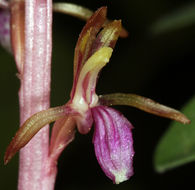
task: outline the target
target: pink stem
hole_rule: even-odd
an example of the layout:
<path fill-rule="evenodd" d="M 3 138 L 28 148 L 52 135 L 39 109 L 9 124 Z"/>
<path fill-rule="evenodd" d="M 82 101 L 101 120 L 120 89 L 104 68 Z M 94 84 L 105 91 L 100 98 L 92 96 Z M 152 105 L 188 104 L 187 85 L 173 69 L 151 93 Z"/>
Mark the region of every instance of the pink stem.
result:
<path fill-rule="evenodd" d="M 21 79 L 21 86 L 19 94 L 20 108 L 20 122 L 22 125 L 24 121 L 33 114 L 37 112 L 48 108 L 50 100 L 50 80 L 52 39 L 51 38 L 52 14 L 52 0 L 25 0 L 25 57 L 23 70 L 20 75 Z M 20 151 L 19 176 L 18 190 L 53 190 L 56 176 L 56 170 L 52 170 L 52 173 L 48 173 L 49 170 L 47 164 L 49 148 L 49 127 L 47 126 L 34 136 L 32 140 Z"/>

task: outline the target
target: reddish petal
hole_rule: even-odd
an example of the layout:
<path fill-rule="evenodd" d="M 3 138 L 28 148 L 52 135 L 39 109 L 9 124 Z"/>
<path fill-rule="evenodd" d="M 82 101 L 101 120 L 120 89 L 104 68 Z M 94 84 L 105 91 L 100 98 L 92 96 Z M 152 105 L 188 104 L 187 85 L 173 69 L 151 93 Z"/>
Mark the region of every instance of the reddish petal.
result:
<path fill-rule="evenodd" d="M 139 109 L 147 112 L 153 114 L 163 117 L 169 118 L 185 124 L 189 124 L 190 122 L 190 120 L 183 114 L 177 110 L 174 109 L 164 105 L 158 103 L 148 98 L 143 97 L 135 94 L 115 93 L 113 94 L 109 94 L 100 96 L 99 98 L 102 105 L 108 105 L 106 106 L 113 105 L 124 105 L 131 106 L 135 107 Z"/>
<path fill-rule="evenodd" d="M 71 91 L 72 96 L 74 95 L 75 87 L 75 86 L 77 82 L 78 76 L 82 67 L 85 62 L 89 57 L 91 55 L 92 45 L 95 39 L 97 34 L 101 28 L 106 18 L 106 11 L 107 11 L 106 7 L 101 7 L 103 8 L 98 9 L 87 22 L 79 36 L 75 50 L 74 61 L 74 80 L 72 92 Z"/>
<path fill-rule="evenodd" d="M 119 36 L 121 32 L 121 22 L 120 20 L 116 20 L 112 22 L 111 22 L 105 26 L 103 30 L 99 33 L 96 39 L 93 44 L 93 52 L 97 51 L 99 48 L 104 47 L 111 47 L 113 49 Z"/>
<path fill-rule="evenodd" d="M 11 1 L 11 34 L 12 48 L 14 56 L 19 73 L 21 74 L 23 73 L 24 57 L 24 50 L 25 42 L 24 44 L 25 39 L 24 28 L 24 24 L 25 12 L 24 1 Z"/>
<path fill-rule="evenodd" d="M 133 146 L 132 131 L 131 133 L 132 126 L 130 122 L 120 113 L 113 109 L 103 106 L 93 107 L 92 111 L 95 123 L 95 128 L 93 140 L 96 156 L 101 167 L 107 176 L 111 179 L 117 184 L 126 180 L 130 178 L 133 174 L 133 159 L 134 153 Z"/>
<path fill-rule="evenodd" d="M 90 130 L 92 126 L 93 122 L 92 113 L 91 115 L 91 110 L 89 109 L 86 111 L 82 114 L 82 113 L 77 116 L 73 117 L 75 118 L 78 130 L 81 134 L 85 134 L 89 133 Z"/>
<path fill-rule="evenodd" d="M 88 108 L 89 105 L 91 107 L 97 104 L 97 100 L 98 100 L 97 96 L 95 93 L 96 83 L 97 77 L 101 69 L 108 63 L 113 51 L 112 48 L 108 47 L 103 47 L 98 50 L 90 57 L 82 68 L 82 69 L 79 76 L 75 91 L 75 95 L 72 100 L 74 106 L 83 110 Z"/>
<path fill-rule="evenodd" d="M 86 21 L 93 15 L 93 11 L 85 7 L 75 4 L 71 3 L 67 3 L 63 2 L 64 3 L 53 3 L 53 10 L 56 12 L 62 13 L 76 17 L 82 20 Z M 128 31 L 124 28 L 122 28 L 120 35 L 120 37 L 125 38 L 128 36 Z M 109 20 L 106 20 L 104 24 L 105 25 L 113 21 Z"/>
<path fill-rule="evenodd" d="M 50 144 L 50 150 L 49 161 L 50 167 L 48 168 L 55 168 L 57 161 L 60 155 L 67 145 L 74 139 L 75 131 L 75 120 L 70 116 L 66 116 L 56 121 L 52 129 L 51 139 Z"/>
<path fill-rule="evenodd" d="M 111 56 L 112 52 L 112 48 L 108 47 L 103 47 L 93 54 L 87 61 L 83 67 L 80 73 L 74 96 L 68 105 L 69 106 L 71 110 L 75 110 L 77 113 L 74 117 L 76 121 L 78 128 L 79 132 L 84 134 L 88 133 L 91 128 L 93 121 L 90 108 L 96 106 L 98 102 L 98 98 L 95 92 L 96 82 L 99 71 L 104 67 L 109 60 Z"/>
<path fill-rule="evenodd" d="M 62 107 L 51 108 L 47 110 L 42 111 L 35 114 L 25 121 L 25 123 L 20 127 L 15 136 L 12 140 L 7 149 L 5 155 L 4 159 L 4 163 L 7 164 L 9 161 L 16 153 L 18 151 L 28 143 L 39 130 L 47 124 L 48 124 L 60 118 L 64 117 L 65 113 L 65 111 L 64 106 L 60 106 Z"/>

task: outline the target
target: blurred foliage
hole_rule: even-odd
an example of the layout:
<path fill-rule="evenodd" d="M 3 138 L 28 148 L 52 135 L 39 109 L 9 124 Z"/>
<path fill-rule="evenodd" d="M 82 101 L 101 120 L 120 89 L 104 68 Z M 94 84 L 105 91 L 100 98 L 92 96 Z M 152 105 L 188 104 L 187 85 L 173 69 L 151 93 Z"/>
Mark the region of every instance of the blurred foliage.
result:
<path fill-rule="evenodd" d="M 129 32 L 129 37 L 126 39 L 119 39 L 110 62 L 103 70 L 99 79 L 97 90 L 98 94 L 103 94 L 117 92 L 126 92 L 139 94 L 153 99 L 163 104 L 179 109 L 195 92 L 193 84 L 194 78 L 194 67 L 195 57 L 194 53 L 195 45 L 195 40 L 194 36 L 195 28 L 193 25 L 157 35 L 150 32 L 151 26 L 159 19 L 180 9 L 188 4 L 194 2 L 191 0 L 150 0 L 146 1 L 142 0 L 132 1 L 120 0 L 122 1 L 99 0 L 89 1 L 85 0 L 79 1 L 73 0 L 68 2 L 80 4 L 94 10 L 103 5 L 107 5 L 108 9 L 108 17 L 111 19 L 122 19 L 123 24 Z M 158 140 L 168 126 L 170 121 L 167 119 L 157 117 L 137 110 L 133 108 L 121 107 L 116 107 L 128 118 L 135 127 L 133 132 L 134 138 L 134 147 L 136 152 L 134 162 L 135 175 L 128 181 L 119 185 L 114 185 L 102 172 L 96 160 L 93 149 L 92 140 L 93 131 L 88 135 L 83 135 L 77 134 L 75 141 L 70 144 L 60 157 L 59 166 L 59 171 L 56 184 L 56 190 L 69 189 L 94 189 L 127 190 L 125 189 L 144 190 L 151 190 L 155 189 L 162 190 L 166 188 L 178 188 L 193 189 L 195 182 L 193 178 L 194 172 L 194 163 L 160 175 L 153 170 L 153 152 Z M 1 115 L 1 125 L 0 142 L 1 150 L 0 157 L 2 161 L 0 165 L 0 185 L 1 189 L 7 189 L 11 190 L 16 189 L 17 179 L 17 158 L 15 157 L 7 166 L 3 166 L 3 154 L 10 140 L 17 130 L 19 122 L 19 115 L 17 95 L 19 88 L 19 81 L 16 76 L 17 71 L 12 57 L 5 51 L 1 47 L 0 52 L 1 67 L 0 72 L 0 77 L 1 91 L 0 95 Z M 56 12 L 53 17 L 53 49 L 52 62 L 51 105 L 56 106 L 65 103 L 68 98 L 72 83 L 72 66 L 74 51 L 74 47 L 84 22 L 68 16 Z"/>
<path fill-rule="evenodd" d="M 171 169 L 190 162 L 195 160 L 195 97 L 193 97 L 182 110 L 182 114 L 183 113 L 188 116 L 191 121 L 191 124 L 185 126 L 177 122 L 173 122 L 170 126 L 166 132 L 162 137 L 157 147 L 155 155 L 155 167 L 158 172 L 163 172 L 169 169 Z"/>
<path fill-rule="evenodd" d="M 186 6 L 185 6 L 164 16 L 156 21 L 152 26 L 151 29 L 152 32 L 157 34 L 165 32 L 168 32 L 172 30 L 180 29 L 184 27 L 188 27 L 192 25 L 195 25 L 195 3 L 193 3 Z"/>

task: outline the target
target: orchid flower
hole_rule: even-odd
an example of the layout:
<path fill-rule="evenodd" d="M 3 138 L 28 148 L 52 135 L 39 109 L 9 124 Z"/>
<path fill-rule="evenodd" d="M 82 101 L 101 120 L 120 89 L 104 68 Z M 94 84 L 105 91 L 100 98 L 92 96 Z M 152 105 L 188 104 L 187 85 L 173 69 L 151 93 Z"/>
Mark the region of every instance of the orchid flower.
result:
<path fill-rule="evenodd" d="M 133 94 L 126 94 L 118 93 L 98 96 L 96 93 L 96 87 L 97 79 L 101 70 L 109 61 L 116 43 L 121 31 L 121 20 L 115 20 L 105 25 L 107 7 L 102 7 L 95 12 L 86 23 L 80 35 L 76 45 L 74 59 L 74 75 L 73 86 L 70 95 L 70 100 L 64 105 L 39 112 L 33 115 L 28 119 L 24 123 L 19 129 L 6 151 L 4 159 L 6 165 L 14 155 L 31 140 L 36 133 L 47 124 L 55 121 L 52 131 L 50 142 L 49 158 L 46 162 L 50 172 L 56 169 L 57 160 L 64 149 L 74 138 L 76 127 L 80 133 L 87 134 L 91 129 L 94 123 L 94 129 L 93 142 L 97 159 L 104 173 L 116 184 L 120 183 L 130 178 L 133 174 L 133 158 L 134 154 L 132 132 L 133 126 L 120 112 L 107 106 L 116 105 L 124 105 L 133 106 L 151 113 L 176 120 L 183 123 L 188 123 L 189 121 L 183 114 L 176 110 L 157 103 L 149 99 Z"/>

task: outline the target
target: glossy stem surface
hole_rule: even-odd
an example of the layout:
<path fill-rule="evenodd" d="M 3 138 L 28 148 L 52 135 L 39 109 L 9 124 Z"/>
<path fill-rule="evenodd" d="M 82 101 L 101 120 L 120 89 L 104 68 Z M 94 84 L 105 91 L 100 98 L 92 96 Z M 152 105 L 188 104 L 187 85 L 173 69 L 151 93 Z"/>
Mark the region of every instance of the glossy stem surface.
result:
<path fill-rule="evenodd" d="M 51 36 L 52 14 L 52 4 L 51 0 L 25 0 L 25 47 L 24 64 L 21 74 L 20 72 L 21 85 L 19 93 L 20 109 L 20 124 L 22 125 L 26 119 L 28 119 L 33 114 L 49 107 L 50 97 L 50 81 L 51 59 L 51 43 L 52 41 Z M 56 172 L 48 174 L 47 164 L 49 145 L 49 130 L 48 126 L 39 131 L 26 146 L 20 151 L 19 168 L 19 175 L 18 190 L 53 190 L 56 176 Z"/>

